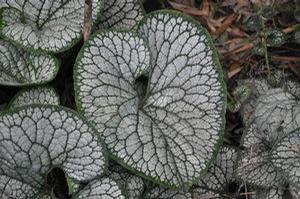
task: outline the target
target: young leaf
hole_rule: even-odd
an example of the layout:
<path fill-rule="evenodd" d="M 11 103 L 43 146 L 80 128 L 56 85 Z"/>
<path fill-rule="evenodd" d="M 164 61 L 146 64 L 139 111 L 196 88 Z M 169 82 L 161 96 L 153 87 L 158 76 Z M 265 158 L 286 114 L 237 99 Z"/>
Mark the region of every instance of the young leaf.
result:
<path fill-rule="evenodd" d="M 55 89 L 51 87 L 41 86 L 39 87 L 33 87 L 28 89 L 28 88 L 23 89 L 17 93 L 11 101 L 9 105 L 9 108 L 14 108 L 27 105 L 34 104 L 46 104 L 59 105 L 60 101 L 59 96 Z"/>
<path fill-rule="evenodd" d="M 30 105 L 0 113 L 0 167 L 4 175 L 29 185 L 34 188 L 40 191 L 44 186 L 45 178 L 50 170 L 55 167 L 63 169 L 67 176 L 77 181 L 86 182 L 102 174 L 106 166 L 106 158 L 95 134 L 95 130 L 88 125 L 85 120 L 69 109 L 57 106 L 49 105 Z"/>
<path fill-rule="evenodd" d="M 297 80 L 289 79 L 287 80 L 286 80 L 284 85 L 283 86 L 284 89 L 288 91 L 288 92 L 292 94 L 296 97 L 299 98 L 300 94 L 300 84 Z"/>
<path fill-rule="evenodd" d="M 104 11 L 103 15 L 104 15 L 100 22 L 100 28 L 112 28 L 131 29 L 137 24 L 141 21 L 144 16 L 144 10 L 142 5 L 140 1 L 138 0 L 108 0 L 104 1 Z"/>
<path fill-rule="evenodd" d="M 103 179 L 95 180 L 91 181 L 88 185 L 75 196 L 74 199 L 121 199 L 125 199 L 125 198 L 122 194 L 121 190 L 117 184 L 116 182 L 109 178 L 101 178 Z"/>
<path fill-rule="evenodd" d="M 171 186 L 179 186 L 190 185 L 203 175 L 219 147 L 224 128 L 225 98 L 225 91 L 218 60 L 210 38 L 206 31 L 191 18 L 175 12 L 159 11 L 145 17 L 138 28 L 140 33 L 147 39 L 146 43 L 133 33 L 128 32 L 110 31 L 100 33 L 94 36 L 82 50 L 78 58 L 74 73 L 75 81 L 76 100 L 80 111 L 97 126 L 113 158 L 123 165 L 157 182 L 162 182 Z M 136 91 L 144 84 L 147 90 L 140 94 Z M 150 55 L 148 44 L 149 44 L 152 57 Z M 139 81 L 146 78 L 146 82 Z"/>
<path fill-rule="evenodd" d="M 0 84 L 4 85 L 15 86 L 21 86 L 37 84 L 42 84 L 51 81 L 56 75 L 58 71 L 59 67 L 58 60 L 53 56 L 44 53 L 36 52 L 29 52 L 17 47 L 6 41 L 0 39 Z"/>
<path fill-rule="evenodd" d="M 81 37 L 83 27 L 84 7 L 84 2 L 80 0 L 63 0 L 59 1 L 47 0 L 2 0 L 0 6 L 1 10 L 0 11 L 0 35 L 13 42 L 24 47 L 37 50 L 40 49 L 57 53 L 66 50 L 74 45 Z M 99 16 L 103 1 L 101 0 L 93 0 L 93 19 L 96 20 Z"/>
<path fill-rule="evenodd" d="M 287 174 L 288 178 L 287 178 L 290 183 L 296 185 L 300 186 L 300 130 L 298 129 L 286 135 L 274 148 L 276 149 L 272 152 L 272 160 L 275 165 L 282 170 Z"/>

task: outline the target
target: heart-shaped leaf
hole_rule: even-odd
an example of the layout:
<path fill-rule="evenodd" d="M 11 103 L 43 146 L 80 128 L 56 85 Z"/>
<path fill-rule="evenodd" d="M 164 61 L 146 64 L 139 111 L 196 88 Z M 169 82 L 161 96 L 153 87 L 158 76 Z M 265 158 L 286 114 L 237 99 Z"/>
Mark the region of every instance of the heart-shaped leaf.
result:
<path fill-rule="evenodd" d="M 18 92 L 11 101 L 9 105 L 9 108 L 14 108 L 27 105 L 34 104 L 46 104 L 59 105 L 60 103 L 59 95 L 58 94 L 54 88 L 46 86 L 42 86 L 38 87 L 26 88 Z"/>
<path fill-rule="evenodd" d="M 300 130 L 298 129 L 288 134 L 274 147 L 275 149 L 272 153 L 272 160 L 275 165 L 282 170 L 287 174 L 288 178 L 287 178 L 290 183 L 294 185 L 300 186 Z"/>
<path fill-rule="evenodd" d="M 104 140 L 113 158 L 123 165 L 153 180 L 173 186 L 181 186 L 190 185 L 197 179 L 205 174 L 206 170 L 219 147 L 224 128 L 225 98 L 223 82 L 218 60 L 210 38 L 206 31 L 195 21 L 191 18 L 176 12 L 160 11 L 151 14 L 144 18 L 138 28 L 140 34 L 146 39 L 146 43 L 135 34 L 128 32 L 109 31 L 100 33 L 94 36 L 81 51 L 74 71 L 76 98 L 79 109 L 89 120 L 93 121 Z"/>
<path fill-rule="evenodd" d="M 140 1 L 138 0 L 108 0 L 104 1 L 104 10 L 103 15 L 104 15 L 100 22 L 100 28 L 114 28 L 131 29 L 137 24 L 141 21 L 144 16 L 144 10 L 142 5 Z"/>
<path fill-rule="evenodd" d="M 104 178 L 100 179 L 94 180 L 91 182 L 82 190 L 73 198 L 75 199 L 125 199 L 125 198 L 122 194 L 122 192 L 116 182 L 109 178 Z"/>
<path fill-rule="evenodd" d="M 0 84 L 4 85 L 17 86 L 22 86 L 36 84 L 42 84 L 51 81 L 56 75 L 58 71 L 59 67 L 58 60 L 53 56 L 44 53 L 36 52 L 32 52 L 26 51 L 21 48 L 18 48 L 6 41 L 0 39 Z"/>
<path fill-rule="evenodd" d="M 3 175 L 21 182 L 32 187 L 35 191 L 41 192 L 45 187 L 46 176 L 53 167 L 60 168 L 65 172 L 67 176 L 77 181 L 86 182 L 102 174 L 106 166 L 106 158 L 102 148 L 95 134 L 95 130 L 86 123 L 85 120 L 69 109 L 58 106 L 48 105 L 29 105 L 0 113 L 0 167 Z M 8 192 L 4 189 L 4 193 Z M 8 189 L 15 189 L 14 187 Z"/>
<path fill-rule="evenodd" d="M 15 43 L 24 47 L 37 50 L 38 49 L 54 52 L 61 52 L 73 46 L 81 37 L 84 21 L 84 1 L 78 0 L 62 0 L 58 1 L 48 0 L 2 0 L 0 6 L 1 9 L 0 14 L 0 34 L 5 38 Z M 92 0 L 93 12 L 93 19 L 98 20 L 103 1 L 101 0 Z"/>

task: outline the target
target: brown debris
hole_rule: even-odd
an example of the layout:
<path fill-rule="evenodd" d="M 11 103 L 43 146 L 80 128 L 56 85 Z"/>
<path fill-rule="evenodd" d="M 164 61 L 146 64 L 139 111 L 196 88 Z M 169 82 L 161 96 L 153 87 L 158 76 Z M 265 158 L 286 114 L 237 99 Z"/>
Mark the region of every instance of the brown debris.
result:
<path fill-rule="evenodd" d="M 84 42 L 87 41 L 92 31 L 92 0 L 85 0 L 84 17 L 84 25 L 83 34 Z"/>

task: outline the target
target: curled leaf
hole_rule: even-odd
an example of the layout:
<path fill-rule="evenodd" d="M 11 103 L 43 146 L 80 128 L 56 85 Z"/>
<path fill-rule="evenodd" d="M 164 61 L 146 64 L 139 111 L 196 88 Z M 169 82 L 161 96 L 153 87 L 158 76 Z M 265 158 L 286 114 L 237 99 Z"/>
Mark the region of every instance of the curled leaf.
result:
<path fill-rule="evenodd" d="M 26 51 L 21 48 L 18 48 L 10 43 L 4 40 L 0 40 L 0 84 L 4 85 L 15 86 L 23 86 L 37 84 L 42 84 L 51 81 L 56 75 L 58 71 L 59 67 L 58 60 L 53 56 L 44 53 L 36 52 L 32 52 Z"/>
<path fill-rule="evenodd" d="M 5 38 L 23 47 L 37 50 L 40 49 L 57 53 L 66 50 L 74 45 L 81 37 L 83 27 L 84 7 L 84 2 L 80 0 L 60 0 L 62 1 L 45 0 L 41 1 L 37 0 L 2 0 L 0 6 L 1 10 L 0 11 L 0 34 Z M 93 19 L 96 20 L 99 16 L 102 5 L 102 0 L 93 0 Z"/>

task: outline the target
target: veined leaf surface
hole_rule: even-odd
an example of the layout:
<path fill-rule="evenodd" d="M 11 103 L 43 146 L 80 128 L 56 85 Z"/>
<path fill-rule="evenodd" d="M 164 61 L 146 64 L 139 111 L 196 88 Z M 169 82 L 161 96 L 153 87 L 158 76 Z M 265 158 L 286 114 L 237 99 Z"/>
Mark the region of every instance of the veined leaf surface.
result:
<path fill-rule="evenodd" d="M 283 189 L 275 188 L 271 188 L 267 189 L 262 189 L 255 192 L 255 196 L 254 199 L 283 199 L 284 194 L 284 190 Z"/>
<path fill-rule="evenodd" d="M 84 1 L 78 0 L 1 0 L 0 3 L 0 18 L 1 22 L 0 27 L 0 34 L 7 39 L 15 43 L 24 47 L 37 50 L 38 49 L 54 52 L 58 52 L 63 51 L 73 46 L 81 37 L 84 21 Z M 93 19 L 96 20 L 99 16 L 103 1 L 101 0 L 92 0 L 93 12 Z"/>
<path fill-rule="evenodd" d="M 4 85 L 15 86 L 22 86 L 36 84 L 42 84 L 51 81 L 56 75 L 58 71 L 59 67 L 58 60 L 53 56 L 43 53 L 26 51 L 21 48 L 18 48 L 10 43 L 4 40 L 0 40 L 0 84 Z"/>
<path fill-rule="evenodd" d="M 57 167 L 63 169 L 67 176 L 79 182 L 86 182 L 93 179 L 99 175 L 101 175 L 106 167 L 106 158 L 102 148 L 95 134 L 95 130 L 86 123 L 85 120 L 69 109 L 58 106 L 48 105 L 30 105 L 0 113 L 0 167 L 3 175 L 21 182 L 30 186 L 35 189 L 40 191 L 44 188 L 47 174 L 52 168 Z"/>
<path fill-rule="evenodd" d="M 300 186 L 300 130 L 298 129 L 288 134 L 274 147 L 275 149 L 272 153 L 272 160 L 275 165 L 286 173 L 288 177 L 288 181 L 293 185 Z"/>
<path fill-rule="evenodd" d="M 46 104 L 59 105 L 60 103 L 59 95 L 58 94 L 54 88 L 45 86 L 40 86 L 38 87 L 34 87 L 27 89 L 28 88 L 23 89 L 17 93 L 11 101 L 9 105 L 9 108 L 14 108 L 27 105 L 34 104 Z"/>
<path fill-rule="evenodd" d="M 0 175 L 0 195 L 2 199 L 22 199 L 33 198 L 38 194 L 38 190 L 37 190 L 33 188 L 29 185 L 17 180 L 16 180 L 4 175 Z"/>
<path fill-rule="evenodd" d="M 229 190 L 229 186 L 232 181 L 234 181 L 235 174 L 234 171 L 236 164 L 237 157 L 237 153 L 235 149 L 227 147 L 223 147 L 219 154 L 218 155 L 216 160 L 213 165 L 211 165 L 208 171 L 208 173 L 204 178 L 200 179 L 200 181 L 197 185 L 198 189 L 194 191 L 199 194 L 201 199 L 202 198 L 206 198 L 201 194 L 205 194 L 209 192 L 217 197 L 222 197 L 222 194 L 226 194 Z"/>
<path fill-rule="evenodd" d="M 254 115 L 254 121 L 259 131 L 269 136 L 268 137 L 267 141 L 271 143 L 275 143 L 277 141 L 281 139 L 281 137 L 300 126 L 300 106 L 299 102 L 295 96 L 281 88 L 273 89 L 268 90 L 265 95 L 259 97 Z"/>
<path fill-rule="evenodd" d="M 141 21 L 144 16 L 145 12 L 142 6 L 142 3 L 138 0 L 108 0 L 104 1 L 104 8 L 103 17 L 100 22 L 100 28 L 114 28 L 131 29 Z"/>
<path fill-rule="evenodd" d="M 284 176 L 280 171 L 271 161 L 272 146 L 274 143 L 267 141 L 269 140 L 268 135 L 263 132 L 260 132 L 255 124 L 252 124 L 245 132 L 241 142 L 243 147 L 245 147 L 244 151 L 241 152 L 240 157 L 238 162 L 238 166 L 236 170 L 236 174 L 238 178 L 252 185 L 259 186 L 267 187 L 272 186 L 282 186 L 285 182 Z"/>
<path fill-rule="evenodd" d="M 99 179 L 91 181 L 88 185 L 75 196 L 74 199 L 125 199 L 124 195 L 123 195 L 121 190 L 117 184 L 116 182 L 109 178 L 101 178 L 103 179 Z"/>
<path fill-rule="evenodd" d="M 216 54 L 209 36 L 206 31 L 191 18 L 175 12 L 160 11 L 149 15 L 142 21 L 138 28 L 139 32 L 146 40 L 141 39 L 135 34 L 130 32 L 108 31 L 100 33 L 91 38 L 79 55 L 74 73 L 75 81 L 76 100 L 80 111 L 95 124 L 106 144 L 112 156 L 121 164 L 157 182 L 162 182 L 171 186 L 181 186 L 190 185 L 203 175 L 219 147 L 224 127 L 224 117 L 225 107 L 224 86 Z M 146 83 L 140 80 L 146 78 Z"/>
<path fill-rule="evenodd" d="M 123 191 L 123 192 L 127 199 L 136 199 L 141 197 L 143 193 L 145 188 L 143 180 L 141 177 L 137 176 L 127 172 L 126 170 L 119 166 L 115 165 L 109 167 L 109 177 L 117 182 L 120 187 Z"/>
<path fill-rule="evenodd" d="M 192 193 L 189 192 L 179 191 L 174 190 L 161 187 L 157 187 L 151 190 L 146 194 L 145 199 L 192 199 Z"/>

